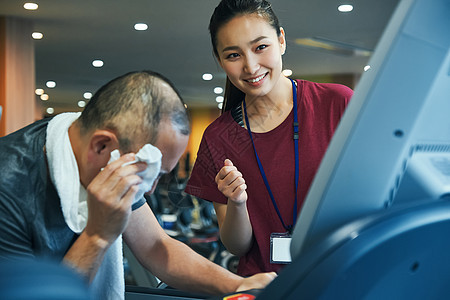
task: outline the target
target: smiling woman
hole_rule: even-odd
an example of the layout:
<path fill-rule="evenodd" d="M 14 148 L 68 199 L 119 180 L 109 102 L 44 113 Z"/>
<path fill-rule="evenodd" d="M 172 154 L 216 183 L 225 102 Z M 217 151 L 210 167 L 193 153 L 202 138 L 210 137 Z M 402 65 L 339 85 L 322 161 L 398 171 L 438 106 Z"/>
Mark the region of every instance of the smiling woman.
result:
<path fill-rule="evenodd" d="M 343 85 L 315 83 L 303 80 L 292 80 L 283 74 L 283 55 L 286 50 L 286 35 L 273 11 L 270 3 L 264 0 L 222 0 L 213 13 L 209 26 L 213 49 L 217 60 L 227 76 L 223 114 L 205 130 L 186 192 L 214 203 L 219 225 L 221 240 L 230 252 L 240 257 L 238 274 L 246 276 L 263 271 L 279 271 L 291 259 L 283 254 L 288 252 L 291 230 L 295 224 L 305 196 L 336 127 L 352 94 L 351 90 Z"/>
<path fill-rule="evenodd" d="M 284 30 L 280 28 L 280 35 L 269 25 L 265 19 L 256 14 L 234 18 L 219 29 L 217 36 L 217 48 L 218 54 L 217 58 L 232 84 L 244 93 L 249 97 L 248 102 L 249 108 L 256 97 L 266 96 L 275 99 L 291 98 L 290 81 L 282 75 L 282 63 L 281 56 L 285 53 L 286 46 Z M 239 34 L 234 30 L 240 27 Z M 290 102 L 280 101 L 284 103 Z"/>

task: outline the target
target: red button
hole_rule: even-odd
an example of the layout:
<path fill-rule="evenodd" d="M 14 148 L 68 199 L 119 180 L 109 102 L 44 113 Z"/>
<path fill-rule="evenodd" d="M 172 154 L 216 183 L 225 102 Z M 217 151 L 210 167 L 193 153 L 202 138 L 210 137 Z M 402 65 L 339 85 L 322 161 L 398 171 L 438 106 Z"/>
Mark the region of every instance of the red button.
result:
<path fill-rule="evenodd" d="M 252 300 L 256 298 L 254 295 L 246 294 L 245 294 L 239 293 L 241 294 L 237 294 L 229 296 L 223 298 L 223 300 Z"/>

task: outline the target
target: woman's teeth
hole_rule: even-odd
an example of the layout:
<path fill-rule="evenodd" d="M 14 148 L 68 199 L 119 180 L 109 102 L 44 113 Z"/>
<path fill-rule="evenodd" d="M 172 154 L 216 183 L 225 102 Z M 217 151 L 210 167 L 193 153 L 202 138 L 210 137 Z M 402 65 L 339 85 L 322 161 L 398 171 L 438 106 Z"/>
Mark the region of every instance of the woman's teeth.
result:
<path fill-rule="evenodd" d="M 265 74 L 262 75 L 254 79 L 251 79 L 247 80 L 248 82 L 253 83 L 259 82 L 260 80 L 264 78 Z"/>

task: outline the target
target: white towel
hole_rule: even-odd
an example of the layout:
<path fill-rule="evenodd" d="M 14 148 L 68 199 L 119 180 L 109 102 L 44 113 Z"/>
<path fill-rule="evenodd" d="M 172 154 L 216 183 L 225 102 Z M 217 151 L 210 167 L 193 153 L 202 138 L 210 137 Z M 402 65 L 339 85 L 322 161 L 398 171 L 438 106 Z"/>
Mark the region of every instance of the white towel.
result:
<path fill-rule="evenodd" d="M 79 173 L 76 159 L 69 140 L 68 130 L 71 125 L 80 115 L 80 113 L 65 113 L 55 116 L 49 123 L 47 129 L 46 150 L 51 180 L 55 186 L 61 201 L 61 205 L 64 217 L 69 228 L 74 232 L 78 234 L 85 228 L 87 221 L 87 194 L 84 188 L 80 183 Z"/>
<path fill-rule="evenodd" d="M 86 226 L 88 213 L 87 202 L 87 192 L 80 183 L 79 173 L 77 163 L 70 142 L 68 134 L 68 130 L 71 125 L 80 115 L 80 113 L 65 113 L 55 116 L 49 123 L 47 129 L 46 149 L 50 175 L 51 179 L 55 186 L 61 201 L 61 206 L 66 223 L 71 230 L 78 234 L 82 232 Z M 122 236 L 119 236 L 116 241 L 112 244 L 105 255 L 104 259 L 91 285 L 91 289 L 93 293 L 94 299 L 124 299 L 124 279 L 122 245 Z M 135 201 L 141 199 L 144 193 L 151 189 L 160 169 L 162 156 L 160 151 L 155 147 L 151 145 L 145 145 L 136 155 L 136 159 L 133 163 L 137 161 L 145 161 L 148 165 L 147 169 L 139 174 L 144 179 L 136 196 Z M 114 150 L 111 154 L 110 163 L 120 157 L 118 150 Z"/>
<path fill-rule="evenodd" d="M 135 163 L 139 161 L 147 163 L 147 169 L 137 174 L 143 179 L 143 180 L 135 197 L 135 202 L 141 199 L 146 192 L 150 191 L 153 186 L 155 180 L 158 176 L 160 171 L 161 165 L 162 154 L 158 148 L 150 144 L 146 144 L 139 150 L 134 161 L 129 162 L 124 164 L 123 166 Z M 108 164 L 120 158 L 119 150 L 116 149 L 111 152 L 111 156 L 110 160 Z"/>

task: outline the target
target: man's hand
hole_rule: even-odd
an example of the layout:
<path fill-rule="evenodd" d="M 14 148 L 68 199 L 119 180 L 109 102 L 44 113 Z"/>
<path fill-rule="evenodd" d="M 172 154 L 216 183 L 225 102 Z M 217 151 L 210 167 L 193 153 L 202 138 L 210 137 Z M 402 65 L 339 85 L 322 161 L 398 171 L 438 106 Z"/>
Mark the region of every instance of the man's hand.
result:
<path fill-rule="evenodd" d="M 88 220 L 85 232 L 91 236 L 95 236 L 107 245 L 110 245 L 126 228 L 131 211 L 131 206 L 139 185 L 143 181 L 137 174 L 146 168 L 146 163 L 139 163 L 123 166 L 126 162 L 133 161 L 135 157 L 134 153 L 129 153 L 108 165 L 94 178 L 87 188 L 88 196 Z"/>
<path fill-rule="evenodd" d="M 254 289 L 262 289 L 266 287 L 272 280 L 276 278 L 277 274 L 275 272 L 272 272 L 268 273 L 259 273 L 249 277 L 243 279 L 241 284 L 237 288 L 236 292 Z"/>

